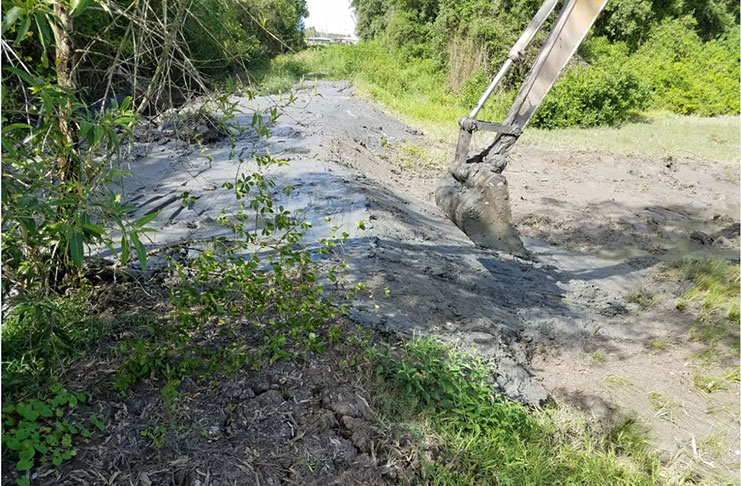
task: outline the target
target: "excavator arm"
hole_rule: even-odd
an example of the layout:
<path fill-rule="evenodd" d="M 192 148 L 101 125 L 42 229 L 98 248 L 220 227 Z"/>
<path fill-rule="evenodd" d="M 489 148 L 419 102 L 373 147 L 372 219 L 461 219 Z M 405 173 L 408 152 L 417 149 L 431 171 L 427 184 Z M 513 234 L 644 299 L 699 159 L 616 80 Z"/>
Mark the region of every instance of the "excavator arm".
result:
<path fill-rule="evenodd" d="M 505 252 L 522 257 L 529 256 L 512 224 L 507 182 L 502 173 L 508 162 L 507 155 L 555 82 L 574 54 L 608 0 L 567 0 L 561 9 L 552 29 L 542 46 L 508 113 L 502 123 L 477 120 L 476 117 L 488 98 L 509 69 L 521 56 L 523 52 L 555 8 L 559 0 L 545 0 L 533 19 L 509 53 L 504 63 L 468 117 L 462 117 L 459 121 L 460 128 L 454 161 L 447 176 L 440 184 L 436 192 L 436 203 L 456 225 L 478 246 Z M 482 151 L 473 155 L 469 153 L 472 134 L 478 131 L 496 132 L 495 140 Z"/>

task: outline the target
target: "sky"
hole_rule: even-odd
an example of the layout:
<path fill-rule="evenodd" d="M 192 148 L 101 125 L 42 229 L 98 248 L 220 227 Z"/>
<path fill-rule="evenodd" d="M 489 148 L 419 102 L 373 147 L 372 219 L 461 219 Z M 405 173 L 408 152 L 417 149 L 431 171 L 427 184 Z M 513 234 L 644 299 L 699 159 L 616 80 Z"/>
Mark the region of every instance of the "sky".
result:
<path fill-rule="evenodd" d="M 313 27 L 322 32 L 349 35 L 354 34 L 355 28 L 355 23 L 350 6 L 350 0 L 307 0 L 307 6 L 309 11 L 309 15 L 304 22 L 305 27 Z"/>

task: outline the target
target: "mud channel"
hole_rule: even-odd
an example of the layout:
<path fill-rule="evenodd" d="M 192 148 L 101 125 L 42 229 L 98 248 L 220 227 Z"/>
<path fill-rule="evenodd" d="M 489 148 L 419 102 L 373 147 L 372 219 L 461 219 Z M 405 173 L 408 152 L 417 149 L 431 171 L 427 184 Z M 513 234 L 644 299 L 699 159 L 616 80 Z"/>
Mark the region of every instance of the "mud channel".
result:
<path fill-rule="evenodd" d="M 281 202 L 314 224 L 309 239 L 321 238 L 336 224 L 351 235 L 345 249 L 354 278 L 367 286 L 349 315 L 358 324 L 407 335 L 434 335 L 481 354 L 492 361 L 497 372 L 496 381 L 506 395 L 537 407 L 550 396 L 572 404 L 597 420 L 608 422 L 618 415 L 633 414 L 649 422 L 656 434 L 655 442 L 669 459 L 695 461 L 691 445 L 710 430 L 722 430 L 730 444 L 713 467 L 738 471 L 738 390 L 727 390 L 711 396 L 692 390 L 689 357 L 693 345 L 685 337 L 693 316 L 675 310 L 670 299 L 650 311 L 639 312 L 624 296 L 638 285 L 648 285 L 667 295 L 677 295 L 678 284 L 655 279 L 660 264 L 690 256 L 738 256 L 738 179 L 726 169 L 698 160 L 654 159 L 546 148 L 532 145 L 517 148 L 507 171 L 515 219 L 528 250 L 538 257 L 536 263 L 476 248 L 434 205 L 434 187 L 444 169 L 412 169 L 398 162 L 400 145 L 442 143 L 410 127 L 354 95 L 349 82 L 319 82 L 298 91 L 296 101 L 284 109 L 267 142 L 244 138 L 237 148 L 248 152 L 268 148 L 291 164 L 269 172 L 279 186 L 295 185 L 294 195 Z M 140 215 L 159 210 L 150 247 L 222 233 L 215 220 L 220 210 L 234 200 L 221 184 L 233 180 L 239 164 L 228 159 L 229 147 L 219 141 L 209 146 L 210 160 L 195 153 L 192 147 L 163 135 L 140 145 L 130 169 L 135 175 L 125 186 L 128 201 L 141 206 Z M 676 398 L 685 407 L 674 421 L 656 420 L 641 397 L 654 389 Z M 274 97 L 241 100 L 244 122 L 279 102 Z M 605 384 L 609 376 L 624 376 L 639 386 L 639 391 L 614 390 Z M 648 350 L 647 343 L 656 336 L 669 337 L 673 345 L 660 353 Z M 722 412 L 707 416 L 705 410 L 717 402 L 725 407 Z M 183 209 L 180 196 L 186 190 L 195 202 Z M 589 359 L 596 351 L 605 355 L 606 362 Z M 365 231 L 357 229 L 358 221 L 365 221 Z"/>

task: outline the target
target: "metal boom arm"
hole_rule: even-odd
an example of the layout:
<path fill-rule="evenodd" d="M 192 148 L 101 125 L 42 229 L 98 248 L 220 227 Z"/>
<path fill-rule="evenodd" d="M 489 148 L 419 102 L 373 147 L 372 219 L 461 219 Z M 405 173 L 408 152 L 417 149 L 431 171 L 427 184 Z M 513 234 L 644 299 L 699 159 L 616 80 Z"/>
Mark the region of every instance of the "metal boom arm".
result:
<path fill-rule="evenodd" d="M 460 120 L 461 131 L 458 149 L 456 153 L 456 163 L 485 161 L 488 155 L 503 155 L 512 147 L 575 52 L 586 36 L 589 30 L 608 0 L 568 0 L 561 10 L 552 30 L 544 42 L 528 75 L 520 89 L 506 117 L 501 125 L 478 121 L 473 119 L 513 61 L 513 51 L 519 54 L 543 24 L 555 6 L 556 1 L 546 0 L 526 30 L 510 52 L 504 64 L 470 116 Z M 481 153 L 466 161 L 471 132 L 488 129 L 499 133 L 493 142 Z"/>
<path fill-rule="evenodd" d="M 477 246 L 500 251 L 527 258 L 529 254 L 512 223 L 507 180 L 501 173 L 507 165 L 506 156 L 581 43 L 608 0 L 566 0 L 551 31 L 545 41 L 502 124 L 474 119 L 493 90 L 548 18 L 558 0 L 546 0 L 508 55 L 505 62 L 469 116 L 459 119 L 460 129 L 454 162 L 447 176 L 439 184 L 435 194 L 437 204 L 444 212 Z M 480 153 L 470 157 L 468 153 L 472 134 L 479 130 L 498 132 L 494 141 Z"/>

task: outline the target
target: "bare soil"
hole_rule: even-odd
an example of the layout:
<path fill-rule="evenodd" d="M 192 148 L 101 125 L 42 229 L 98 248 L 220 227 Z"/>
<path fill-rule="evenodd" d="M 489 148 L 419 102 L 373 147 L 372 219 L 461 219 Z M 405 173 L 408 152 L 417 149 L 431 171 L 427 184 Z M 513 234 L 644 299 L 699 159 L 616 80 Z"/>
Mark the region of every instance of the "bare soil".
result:
<path fill-rule="evenodd" d="M 660 276 L 664 263 L 691 256 L 738 257 L 739 183 L 725 168 L 694 159 L 664 159 L 552 149 L 532 145 L 516 148 L 507 170 L 515 222 L 535 263 L 476 248 L 434 205 L 434 188 L 444 169 L 410 168 L 397 149 L 405 142 L 426 146 L 440 143 L 354 96 L 349 83 L 321 82 L 299 92 L 297 101 L 285 109 L 267 143 L 246 136 L 237 147 L 246 154 L 266 148 L 283 155 L 291 165 L 270 172 L 279 185 L 296 185 L 294 196 L 283 203 L 315 224 L 311 237 L 321 237 L 336 223 L 351 235 L 345 250 L 354 278 L 367 286 L 349 313 L 354 322 L 382 332 L 434 335 L 473 350 L 492 361 L 499 386 L 509 396 L 537 407 L 550 397 L 578 407 L 590 421 L 606 427 L 633 416 L 648 426 L 650 437 L 667 462 L 697 468 L 709 475 L 733 479 L 738 473 L 739 395 L 737 386 L 709 393 L 696 389 L 691 380 L 699 365 L 691 358 L 701 345 L 688 339 L 693 311 L 678 311 L 673 303 L 685 288 Z M 154 399 L 94 402 L 114 426 L 105 442 L 83 449 L 71 463 L 48 476 L 47 484 L 393 484 L 414 465 L 400 463 L 398 451 L 409 447 L 402 435 L 378 427 L 368 406 L 372 401 L 354 373 L 341 368 L 336 354 L 281 365 L 250 376 L 238 376 L 207 389 L 187 390 L 179 422 L 198 426 L 169 432 L 162 453 L 137 434 L 164 413 Z M 192 147 L 165 133 L 139 145 L 126 191 L 129 201 L 142 206 L 141 213 L 160 210 L 151 247 L 220 233 L 215 215 L 232 200 L 218 188 L 233 178 L 240 165 L 228 159 L 229 146 L 220 141 L 208 148 L 213 160 L 199 156 Z M 624 299 L 636 286 L 649 286 L 662 300 L 646 310 Z M 253 113 L 275 106 L 277 99 L 265 97 L 242 102 L 247 124 Z M 649 397 L 664 396 L 672 406 L 660 414 Z M 184 190 L 195 196 L 195 203 L 183 209 L 179 196 Z M 137 390 L 137 396 L 151 397 L 154 388 Z M 658 350 L 650 345 L 660 339 L 667 344 Z"/>
<path fill-rule="evenodd" d="M 144 379 L 123 396 L 111 388 L 111 375 L 118 367 L 116 353 L 103 353 L 77 364 L 66 378 L 67 387 L 85 390 L 93 399 L 68 418 L 81 423 L 92 412 L 103 419 L 107 429 L 76 448 L 77 455 L 56 469 L 45 465 L 34 471 L 32 484 L 50 485 L 117 484 L 192 486 L 221 485 L 335 485 L 356 484 L 384 486 L 408 481 L 420 466 L 415 440 L 404 430 L 390 428 L 379 423 L 374 410 L 374 380 L 365 361 L 365 351 L 360 347 L 336 342 L 320 355 L 303 347 L 291 361 L 282 361 L 251 371 L 247 368 L 235 374 L 214 373 L 205 378 L 183 378 L 177 385 L 177 394 L 173 400 L 166 400 L 162 392 L 163 381 L 154 377 Z M 383 338 L 377 334 L 367 334 L 348 322 L 342 322 L 343 337 L 374 343 Z M 4 483 L 12 484 L 12 463 L 3 462 Z M 248 334 L 251 327 L 248 323 L 244 328 Z"/>

